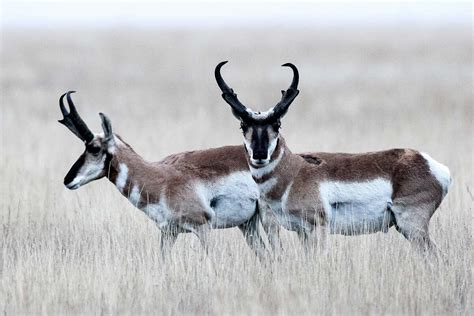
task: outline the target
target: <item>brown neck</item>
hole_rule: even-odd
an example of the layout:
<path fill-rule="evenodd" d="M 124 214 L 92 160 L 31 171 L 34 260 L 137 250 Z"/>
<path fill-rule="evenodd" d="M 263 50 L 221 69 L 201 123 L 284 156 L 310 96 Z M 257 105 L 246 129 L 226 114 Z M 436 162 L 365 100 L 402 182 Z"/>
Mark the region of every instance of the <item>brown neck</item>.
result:
<path fill-rule="evenodd" d="M 108 169 L 106 172 L 106 176 L 111 182 L 115 184 L 118 190 L 136 206 L 139 207 L 144 203 L 155 202 L 160 196 L 155 196 L 155 192 L 160 192 L 158 186 L 164 177 L 161 168 L 146 161 L 139 155 L 127 144 L 118 140 L 114 153 L 109 155 L 108 162 L 109 160 Z"/>
<path fill-rule="evenodd" d="M 299 171 L 301 162 L 298 156 L 294 155 L 287 146 L 284 139 L 280 134 L 278 143 L 271 157 L 270 163 L 266 166 L 258 169 L 253 167 L 249 164 L 253 179 L 259 186 L 262 196 L 267 199 L 274 200 L 282 199 L 281 198 L 287 187 L 291 184 L 293 179 Z"/>

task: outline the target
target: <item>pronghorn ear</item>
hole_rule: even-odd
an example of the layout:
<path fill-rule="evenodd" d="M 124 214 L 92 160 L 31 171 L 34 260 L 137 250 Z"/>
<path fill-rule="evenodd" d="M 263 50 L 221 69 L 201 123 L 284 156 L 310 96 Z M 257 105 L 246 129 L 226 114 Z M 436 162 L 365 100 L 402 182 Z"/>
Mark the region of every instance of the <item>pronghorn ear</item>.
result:
<path fill-rule="evenodd" d="M 103 113 L 99 113 L 102 123 L 102 128 L 104 132 L 104 136 L 106 140 L 111 140 L 113 139 L 113 135 L 111 122 L 109 118 L 104 114 Z"/>

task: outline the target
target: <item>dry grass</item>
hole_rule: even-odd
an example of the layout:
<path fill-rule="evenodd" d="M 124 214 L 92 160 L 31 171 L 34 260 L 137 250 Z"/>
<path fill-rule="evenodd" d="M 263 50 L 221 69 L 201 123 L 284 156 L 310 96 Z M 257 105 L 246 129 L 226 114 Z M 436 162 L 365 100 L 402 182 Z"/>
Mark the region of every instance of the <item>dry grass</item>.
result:
<path fill-rule="evenodd" d="M 140 313 L 185 314 L 472 314 L 472 207 L 473 203 L 472 136 L 472 85 L 471 35 L 469 26 L 436 28 L 362 29 L 183 31 L 116 30 L 112 31 L 4 31 L 2 42 L 1 198 L 0 309 L 3 313 Z M 357 237 L 331 236 L 329 254 L 306 259 L 293 233 L 284 232 L 285 251 L 282 261 L 268 266 L 261 265 L 248 250 L 240 233 L 234 229 L 213 232 L 210 256 L 204 257 L 195 236 L 181 235 L 169 261 L 162 262 L 159 255 L 159 230 L 140 212 L 132 207 L 106 180 L 97 181 L 75 192 L 65 190 L 61 178 L 83 149 L 81 143 L 56 121 L 60 116 L 56 99 L 65 90 L 78 89 L 75 99 L 84 118 L 95 131 L 99 129 L 99 110 L 109 114 L 116 131 L 148 159 L 157 160 L 172 152 L 241 143 L 238 125 L 222 100 L 211 75 L 216 62 L 226 59 L 232 60 L 222 73 L 246 103 L 262 110 L 279 99 L 279 90 L 289 84 L 290 72 L 277 66 L 291 60 L 301 69 L 301 93 L 283 123 L 283 133 L 293 151 L 365 151 L 396 147 L 411 147 L 423 150 L 450 167 L 455 180 L 451 191 L 430 223 L 433 237 L 449 258 L 449 263 L 431 269 L 424 265 L 398 232 Z"/>

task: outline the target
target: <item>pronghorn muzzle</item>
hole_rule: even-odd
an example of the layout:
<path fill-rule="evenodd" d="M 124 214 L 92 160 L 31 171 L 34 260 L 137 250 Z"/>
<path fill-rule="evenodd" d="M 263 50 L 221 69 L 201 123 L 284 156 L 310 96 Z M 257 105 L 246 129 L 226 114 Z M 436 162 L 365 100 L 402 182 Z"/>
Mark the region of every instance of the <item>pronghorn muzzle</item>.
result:
<path fill-rule="evenodd" d="M 64 125 L 72 132 L 83 141 L 87 143 L 93 140 L 94 136 L 93 134 L 79 115 L 77 111 L 71 98 L 71 94 L 76 92 L 74 91 L 70 91 L 65 93 L 60 97 L 59 102 L 60 108 L 63 115 L 63 119 L 57 121 Z M 68 113 L 65 106 L 63 100 L 66 95 L 68 105 L 70 110 Z"/>

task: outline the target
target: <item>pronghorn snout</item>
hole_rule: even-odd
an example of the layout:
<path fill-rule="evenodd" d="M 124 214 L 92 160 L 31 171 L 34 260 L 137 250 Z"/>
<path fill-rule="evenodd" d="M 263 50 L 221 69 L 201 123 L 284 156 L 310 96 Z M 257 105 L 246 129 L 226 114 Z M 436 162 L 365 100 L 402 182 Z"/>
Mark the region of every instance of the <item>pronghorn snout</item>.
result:
<path fill-rule="evenodd" d="M 266 154 L 268 153 L 267 150 L 256 150 L 254 151 L 253 152 L 253 157 L 252 157 L 255 161 L 259 161 L 263 162 L 263 160 L 266 160 L 268 155 Z"/>

